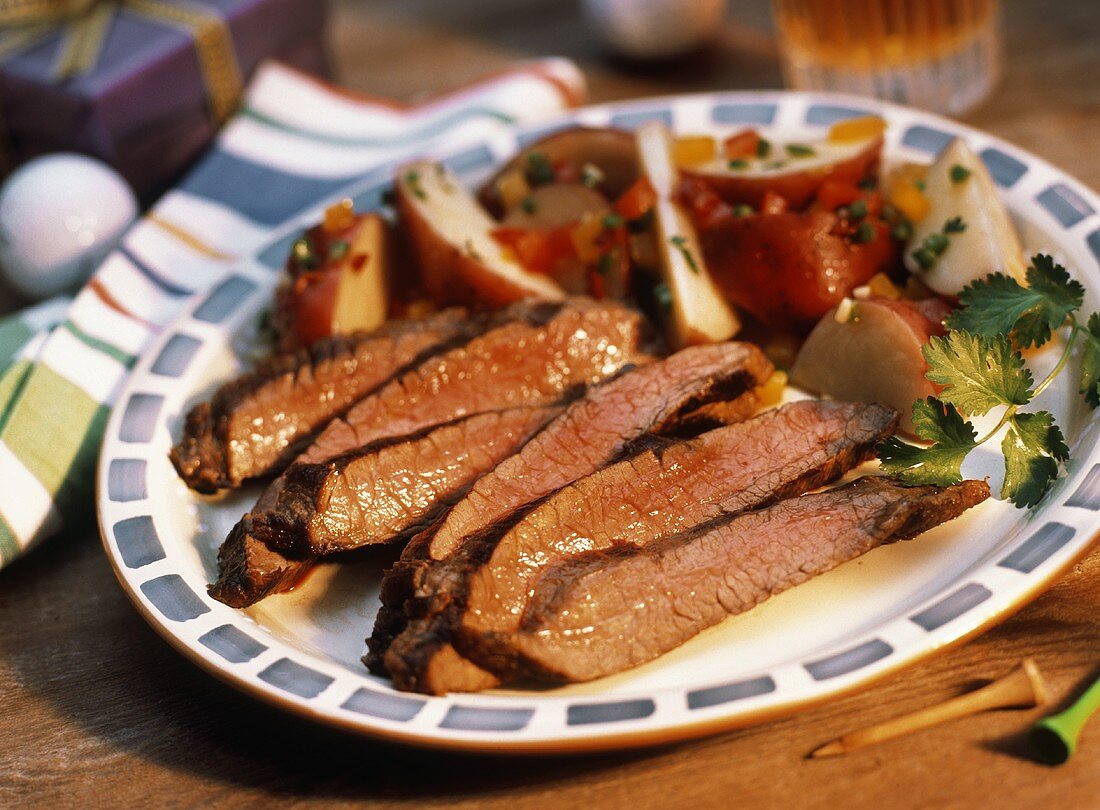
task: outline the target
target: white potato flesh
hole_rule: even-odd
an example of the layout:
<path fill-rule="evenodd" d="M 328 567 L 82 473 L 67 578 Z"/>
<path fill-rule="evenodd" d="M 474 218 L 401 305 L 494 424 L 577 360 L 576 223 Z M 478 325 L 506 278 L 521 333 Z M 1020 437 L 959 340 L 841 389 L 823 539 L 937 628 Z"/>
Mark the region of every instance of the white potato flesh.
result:
<path fill-rule="evenodd" d="M 901 414 L 900 428 L 911 434 L 913 430 L 911 406 L 915 400 L 934 395 L 934 387 L 925 377 L 926 364 L 921 351 L 923 339 L 901 316 L 887 306 L 871 301 L 855 301 L 848 320 L 838 323 L 835 309 L 824 315 L 803 345 L 791 369 L 791 382 L 804 389 L 842 401 L 889 404 Z"/>
<path fill-rule="evenodd" d="M 924 193 L 930 205 L 927 215 L 914 226 L 914 235 L 905 252 L 905 266 L 931 289 L 940 294 L 957 295 L 966 285 L 991 273 L 1003 273 L 1025 283 L 1025 263 L 1019 238 L 1003 204 L 997 195 L 993 180 L 981 159 L 959 138 L 948 145 L 927 172 Z M 929 235 L 942 232 L 945 221 L 960 216 L 967 227 L 964 232 L 948 234 L 951 243 L 929 270 L 922 270 L 911 255 Z M 959 182 L 951 179 L 952 167 L 957 165 L 969 171 L 969 177 Z"/>
<path fill-rule="evenodd" d="M 706 162 L 690 166 L 693 173 L 756 179 L 774 179 L 778 177 L 806 173 L 820 173 L 856 157 L 881 137 L 877 135 L 862 140 L 836 143 L 818 140 L 786 144 L 772 141 L 768 157 L 751 156 L 739 159 L 745 163 L 740 168 L 730 169 L 730 159 L 720 155 Z M 792 156 L 786 152 L 788 144 L 793 148 L 808 147 L 811 153 Z"/>
<path fill-rule="evenodd" d="M 739 319 L 719 291 L 707 271 L 696 231 L 688 215 L 674 200 L 672 196 L 679 178 L 672 156 L 672 135 L 661 122 L 648 122 L 638 129 L 636 137 L 640 166 L 657 196 L 654 213 L 654 225 L 660 260 L 661 275 L 671 294 L 672 300 L 669 321 L 670 340 L 675 349 L 692 344 L 719 342 L 731 338 L 740 328 Z"/>
<path fill-rule="evenodd" d="M 462 260 L 478 265 L 488 274 L 530 295 L 550 299 L 561 299 L 564 294 L 560 286 L 546 276 L 530 272 L 518 262 L 506 254 L 501 244 L 492 237 L 491 231 L 498 226 L 472 195 L 445 166 L 431 161 L 424 160 L 406 164 L 399 169 L 396 179 L 398 189 L 423 228 L 414 229 L 415 237 L 446 243 Z"/>
<path fill-rule="evenodd" d="M 602 194 L 579 183 L 556 183 L 534 188 L 529 196 L 529 210 L 521 204 L 507 211 L 501 223 L 505 226 L 529 229 L 551 229 L 578 222 L 587 214 L 602 216 L 612 213 L 611 205 Z"/>
<path fill-rule="evenodd" d="M 360 330 L 372 330 L 382 325 L 387 318 L 389 299 L 389 281 L 391 277 L 392 247 L 385 222 L 378 215 L 367 215 L 363 220 L 339 267 L 340 276 L 333 309 L 333 334 L 345 334 Z M 364 255 L 365 261 L 357 260 Z"/>

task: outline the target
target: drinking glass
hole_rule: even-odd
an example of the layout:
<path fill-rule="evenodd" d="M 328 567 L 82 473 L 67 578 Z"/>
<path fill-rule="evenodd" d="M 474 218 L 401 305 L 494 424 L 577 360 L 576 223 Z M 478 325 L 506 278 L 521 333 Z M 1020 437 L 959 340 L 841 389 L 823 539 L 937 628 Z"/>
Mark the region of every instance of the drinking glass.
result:
<path fill-rule="evenodd" d="M 872 96 L 949 114 L 961 113 L 985 99 L 1000 76 L 1002 47 L 999 0 L 773 0 L 783 71 L 788 85 L 797 89 L 840 91 Z"/>

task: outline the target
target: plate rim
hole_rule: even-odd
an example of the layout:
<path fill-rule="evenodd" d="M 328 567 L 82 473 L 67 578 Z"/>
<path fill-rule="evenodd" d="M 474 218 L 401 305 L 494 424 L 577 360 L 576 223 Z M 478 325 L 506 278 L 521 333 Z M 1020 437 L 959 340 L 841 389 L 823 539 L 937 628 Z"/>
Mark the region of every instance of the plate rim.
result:
<path fill-rule="evenodd" d="M 738 711 L 735 701 L 716 714 L 679 713 L 639 728 L 609 727 L 602 733 L 570 733 L 577 729 L 563 724 L 554 736 L 532 739 L 491 736 L 482 731 L 459 736 L 439 735 L 439 724 L 401 729 L 365 715 L 346 715 L 279 692 L 174 633 L 172 621 L 151 611 L 123 568 L 121 558 L 111 544 L 108 523 L 111 502 L 106 497 L 108 466 L 118 455 L 118 435 L 124 408 L 140 375 L 147 374 L 152 360 L 210 293 L 195 295 L 156 337 L 125 382 L 107 425 L 96 474 L 96 511 L 101 541 L 116 578 L 141 615 L 170 645 L 216 678 L 277 708 L 355 733 L 421 747 L 493 753 L 561 753 L 649 746 L 731 730 L 791 714 L 855 692 L 942 651 L 960 645 L 995 626 L 1029 604 L 1089 553 L 1100 536 L 1100 514 L 1095 514 L 1081 530 L 1089 536 L 1074 543 L 1073 553 L 1038 575 L 1029 572 L 1026 584 L 1012 590 L 1011 601 L 942 641 L 917 645 L 915 650 L 893 650 L 887 666 L 861 668 L 863 673 L 839 683 L 816 682 L 813 693 Z M 1027 167 L 1036 166 L 1082 195 L 1094 210 L 1083 219 L 1089 220 L 1100 207 L 1100 200 L 1092 190 L 1046 160 L 979 129 L 920 110 L 861 97 L 832 93 L 761 90 L 673 94 L 586 106 L 532 125 L 508 129 L 507 136 L 511 141 L 573 123 L 587 115 L 637 112 L 662 105 L 670 107 L 690 102 L 710 105 L 708 115 L 716 104 L 774 103 L 778 109 L 787 99 L 814 106 L 833 105 L 867 111 L 881 111 L 914 119 L 907 126 L 925 123 L 946 128 L 950 134 L 963 133 L 1028 158 Z M 267 247 L 311 216 L 317 205 L 285 226 L 273 230 L 263 247 L 233 266 L 258 265 L 256 258 Z M 948 583 L 925 602 L 937 600 L 992 562 L 986 561 Z M 372 169 L 366 176 L 393 171 L 394 162 Z M 1063 477 L 1063 482 L 1089 472 L 1088 465 Z M 592 702 L 593 695 L 568 697 L 572 703 Z M 877 629 L 854 634 L 853 638 L 875 637 Z M 874 627 L 882 628 L 897 619 L 887 619 Z M 686 696 L 688 688 L 678 686 L 675 691 Z M 232 278 L 235 269 L 229 268 L 223 278 Z M 633 695 L 615 695 L 616 700 L 630 699 Z M 438 700 L 455 701 L 455 694 Z M 652 695 L 669 691 L 650 689 Z M 1100 451 L 1099 440 L 1092 455 Z"/>

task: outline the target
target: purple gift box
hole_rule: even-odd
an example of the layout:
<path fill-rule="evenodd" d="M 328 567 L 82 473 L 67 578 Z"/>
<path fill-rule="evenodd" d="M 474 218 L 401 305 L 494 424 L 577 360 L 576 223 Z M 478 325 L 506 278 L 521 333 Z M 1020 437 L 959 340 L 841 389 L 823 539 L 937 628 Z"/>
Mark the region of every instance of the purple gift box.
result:
<path fill-rule="evenodd" d="M 19 53 L 0 60 L 0 117 L 5 155 L 10 165 L 48 151 L 77 151 L 97 157 L 116 167 L 145 201 L 170 185 L 207 146 L 219 127 L 208 90 L 209 74 L 203 71 L 194 32 L 188 26 L 161 20 L 123 4 L 114 12 L 93 65 L 69 78 L 58 79 L 54 68 L 65 39 L 63 27 Z M 189 0 L 184 9 L 205 8 L 223 20 L 232 40 L 237 72 L 244 82 L 262 61 L 272 58 L 312 74 L 329 75 L 323 39 L 326 7 L 318 0 Z"/>

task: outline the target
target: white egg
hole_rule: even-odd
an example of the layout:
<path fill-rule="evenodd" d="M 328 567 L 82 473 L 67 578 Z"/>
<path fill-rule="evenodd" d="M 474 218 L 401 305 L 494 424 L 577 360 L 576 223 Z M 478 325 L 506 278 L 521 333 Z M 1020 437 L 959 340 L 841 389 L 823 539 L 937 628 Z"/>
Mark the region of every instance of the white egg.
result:
<path fill-rule="evenodd" d="M 589 20 L 613 49 L 624 55 L 638 59 L 656 59 L 678 55 L 694 48 L 718 33 L 725 18 L 726 0 L 584 0 L 583 6 Z"/>
<path fill-rule="evenodd" d="M 118 173 L 102 162 L 82 155 L 62 153 L 35 158 L 18 168 L 0 188 L 0 269 L 11 286 L 26 297 L 38 300 L 75 287 L 88 278 L 137 216 L 138 206 L 133 191 Z"/>

